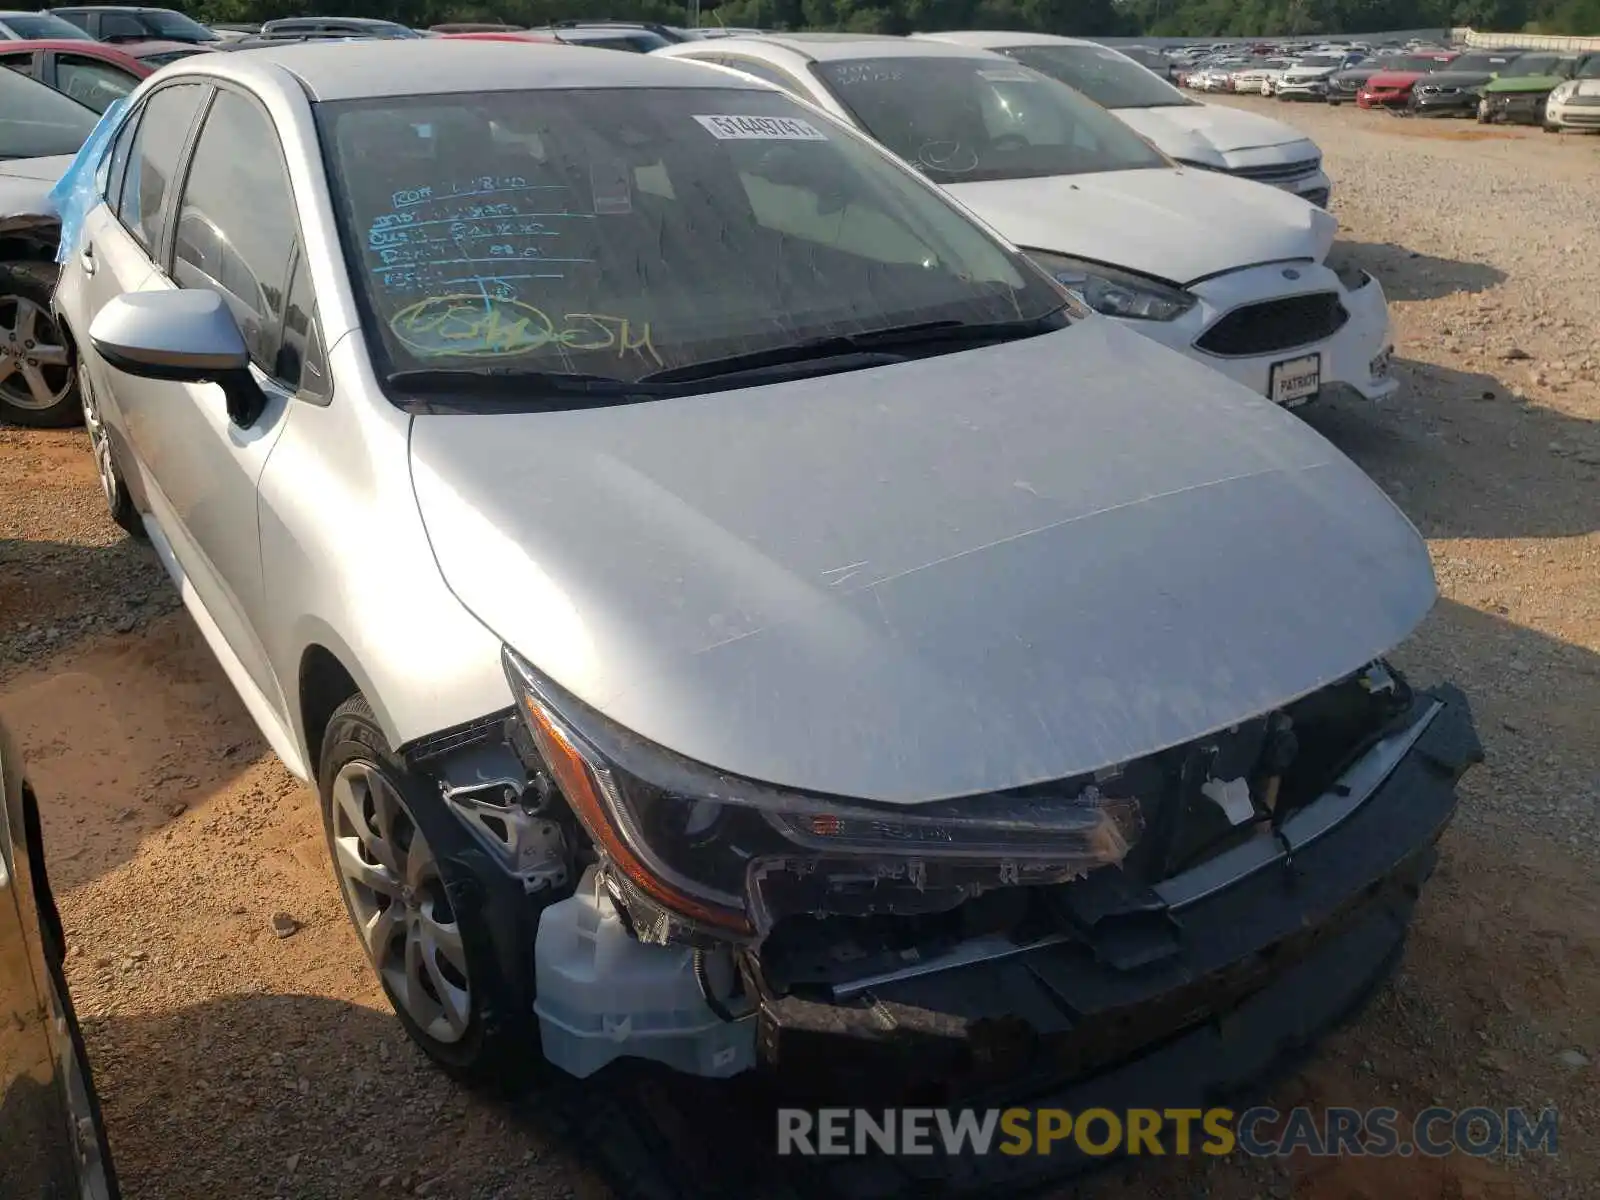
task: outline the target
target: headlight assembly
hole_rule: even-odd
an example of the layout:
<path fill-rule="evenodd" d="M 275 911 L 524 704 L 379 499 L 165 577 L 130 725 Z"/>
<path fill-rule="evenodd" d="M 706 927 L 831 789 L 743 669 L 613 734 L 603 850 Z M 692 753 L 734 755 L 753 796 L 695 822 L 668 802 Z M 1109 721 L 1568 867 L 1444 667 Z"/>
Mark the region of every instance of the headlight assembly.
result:
<path fill-rule="evenodd" d="M 789 792 L 728 776 L 637 738 L 566 695 L 508 648 L 503 661 L 537 760 L 528 764 L 551 778 L 609 866 L 642 940 L 759 940 L 777 919 L 793 911 L 830 912 L 829 895 L 866 888 L 877 911 L 896 911 L 896 888 L 912 893 L 911 903 L 951 906 L 988 888 L 1027 883 L 1065 882 L 1101 865 L 1120 863 L 1139 831 L 1138 802 L 1090 779 L 924 805 L 878 805 Z"/>
<path fill-rule="evenodd" d="M 1099 264 L 1038 250 L 1027 250 L 1027 254 L 1061 284 L 1078 295 L 1094 310 L 1108 316 L 1164 322 L 1174 320 L 1194 308 L 1198 301 L 1193 295 L 1171 285 Z"/>

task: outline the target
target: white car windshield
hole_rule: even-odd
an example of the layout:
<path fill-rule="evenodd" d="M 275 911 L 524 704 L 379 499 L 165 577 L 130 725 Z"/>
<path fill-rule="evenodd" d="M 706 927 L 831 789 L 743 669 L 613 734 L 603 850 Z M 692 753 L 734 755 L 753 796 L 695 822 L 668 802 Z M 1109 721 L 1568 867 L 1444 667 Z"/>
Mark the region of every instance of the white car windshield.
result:
<path fill-rule="evenodd" d="M 349 266 L 369 319 L 369 347 L 380 372 L 466 370 L 555 373 L 622 382 L 828 338 L 857 337 L 909 325 L 978 326 L 1040 319 L 1062 307 L 1063 295 L 1039 272 L 865 140 L 779 93 L 752 89 L 628 89 L 449 94 L 323 103 L 316 107 Z"/>
<path fill-rule="evenodd" d="M 817 63 L 814 68 L 841 103 L 871 135 L 938 183 L 955 183 L 1093 173 L 1167 167 L 1169 162 L 1124 124 L 1084 96 L 1025 66 L 991 59 L 929 56 L 855 59 Z"/>
<path fill-rule="evenodd" d="M 1144 108 L 1193 105 L 1193 101 L 1151 71 L 1104 47 L 1044 44 L 1014 46 L 1001 51 L 1007 56 L 1066 85 L 1076 89 L 1106 109 Z"/>

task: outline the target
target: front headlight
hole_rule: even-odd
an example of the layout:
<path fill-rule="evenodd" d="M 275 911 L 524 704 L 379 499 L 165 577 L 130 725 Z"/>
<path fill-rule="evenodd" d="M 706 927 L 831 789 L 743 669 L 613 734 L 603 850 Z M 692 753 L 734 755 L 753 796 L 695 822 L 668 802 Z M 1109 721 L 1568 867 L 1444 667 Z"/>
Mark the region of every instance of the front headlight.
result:
<path fill-rule="evenodd" d="M 1199 302 L 1195 296 L 1169 284 L 1087 261 L 1038 250 L 1026 250 L 1027 254 L 1065 287 L 1077 294 L 1094 310 L 1108 316 L 1157 321 L 1171 321 L 1190 311 Z"/>
<path fill-rule="evenodd" d="M 948 907 L 987 888 L 1019 884 L 1062 882 L 1123 859 L 1139 830 L 1138 802 L 1091 778 L 991 795 L 912 806 L 879 805 L 783 791 L 716 771 L 630 734 L 558 689 L 507 647 L 503 661 L 533 753 L 530 768 L 547 772 L 603 857 L 628 909 L 660 917 L 635 928 L 642 940 L 758 939 L 803 896 L 823 912 L 830 892 L 866 886 L 890 912 L 895 881 L 926 897 L 950 896 Z"/>
<path fill-rule="evenodd" d="M 1549 100 L 1556 103 L 1564 103 L 1572 95 L 1578 91 L 1579 84 L 1575 81 L 1567 81 L 1554 88 L 1550 94 Z"/>

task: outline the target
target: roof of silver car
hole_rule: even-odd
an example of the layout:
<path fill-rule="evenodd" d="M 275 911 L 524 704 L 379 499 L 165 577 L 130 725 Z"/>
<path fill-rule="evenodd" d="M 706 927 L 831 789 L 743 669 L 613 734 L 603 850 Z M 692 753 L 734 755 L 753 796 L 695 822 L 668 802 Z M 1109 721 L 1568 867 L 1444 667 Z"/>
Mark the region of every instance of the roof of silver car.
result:
<path fill-rule="evenodd" d="M 329 43 L 297 43 L 191 57 L 180 60 L 183 73 L 216 75 L 259 87 L 282 86 L 284 70 L 299 79 L 314 101 L 331 101 L 378 97 L 529 89 L 723 87 L 769 90 L 768 86 L 729 75 L 710 84 L 702 67 L 658 57 L 565 45 L 452 39 L 406 39 Z"/>

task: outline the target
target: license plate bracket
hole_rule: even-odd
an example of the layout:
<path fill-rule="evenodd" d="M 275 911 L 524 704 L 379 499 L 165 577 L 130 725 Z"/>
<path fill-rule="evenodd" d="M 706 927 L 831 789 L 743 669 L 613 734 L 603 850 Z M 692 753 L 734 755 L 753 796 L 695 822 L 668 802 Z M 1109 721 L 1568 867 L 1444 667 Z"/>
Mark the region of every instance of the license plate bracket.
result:
<path fill-rule="evenodd" d="M 1274 363 L 1270 368 L 1268 396 L 1275 403 L 1287 408 L 1294 408 L 1309 402 L 1318 394 L 1321 380 L 1321 353 L 1314 353 Z"/>

